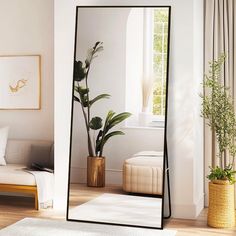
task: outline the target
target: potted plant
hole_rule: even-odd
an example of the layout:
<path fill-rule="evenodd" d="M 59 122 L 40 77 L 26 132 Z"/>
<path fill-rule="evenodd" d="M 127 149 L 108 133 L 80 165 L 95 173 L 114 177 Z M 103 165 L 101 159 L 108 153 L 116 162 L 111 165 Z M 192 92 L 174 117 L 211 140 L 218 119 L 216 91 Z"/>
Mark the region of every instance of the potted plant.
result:
<path fill-rule="evenodd" d="M 91 64 L 93 60 L 99 52 L 103 50 L 102 42 L 96 42 L 93 48 L 89 49 L 85 62 L 77 61 L 74 62 L 74 73 L 73 77 L 74 81 L 74 100 L 79 103 L 80 103 L 86 127 L 87 135 L 88 146 L 87 169 L 87 185 L 94 187 L 105 187 L 105 158 L 103 155 L 104 146 L 111 137 L 118 135 L 124 135 L 124 133 L 120 131 L 111 131 L 112 128 L 123 121 L 128 118 L 132 114 L 125 112 L 118 114 L 112 111 L 108 111 L 104 124 L 102 118 L 97 116 L 91 118 L 91 109 L 94 104 L 102 99 L 110 98 L 110 94 L 101 94 L 91 99 L 88 83 L 89 72 L 91 68 Z M 93 142 L 91 134 L 91 130 L 97 131 L 97 137 Z"/>
<path fill-rule="evenodd" d="M 218 150 L 219 166 L 210 167 L 210 174 L 206 177 L 210 180 L 209 185 L 209 198 L 208 221 L 208 225 L 214 227 L 233 227 L 235 223 L 234 187 L 235 180 L 234 176 L 236 172 L 233 170 L 236 151 L 235 141 L 236 133 L 236 122 L 233 101 L 229 93 L 229 89 L 220 84 L 222 74 L 222 70 L 225 60 L 225 55 L 221 55 L 218 60 L 209 63 L 210 65 L 209 75 L 205 75 L 203 85 L 206 96 L 202 96 L 202 115 L 207 121 L 215 137 L 218 144 Z M 226 153 L 230 154 L 230 158 L 226 158 Z"/>

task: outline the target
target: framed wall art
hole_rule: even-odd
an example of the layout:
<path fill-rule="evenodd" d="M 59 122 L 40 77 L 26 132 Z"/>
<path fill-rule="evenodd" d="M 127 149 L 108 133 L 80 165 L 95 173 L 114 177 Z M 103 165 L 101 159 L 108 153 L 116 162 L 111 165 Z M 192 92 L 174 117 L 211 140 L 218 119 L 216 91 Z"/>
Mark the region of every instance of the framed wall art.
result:
<path fill-rule="evenodd" d="M 16 56 L 0 56 L 0 109 L 19 110 L 17 109 L 29 110 L 33 109 L 37 110 L 41 109 L 41 59 L 40 55 L 18 55 Z"/>

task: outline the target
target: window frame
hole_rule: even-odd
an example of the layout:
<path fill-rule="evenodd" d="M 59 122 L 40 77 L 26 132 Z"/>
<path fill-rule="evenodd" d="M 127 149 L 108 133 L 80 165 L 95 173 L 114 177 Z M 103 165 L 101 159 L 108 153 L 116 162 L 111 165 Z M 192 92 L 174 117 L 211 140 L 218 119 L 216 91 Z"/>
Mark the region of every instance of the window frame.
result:
<path fill-rule="evenodd" d="M 154 9 L 151 9 L 147 8 L 145 9 L 144 10 L 144 21 L 143 30 L 144 34 L 143 43 L 143 73 L 145 77 L 149 77 L 150 76 L 154 77 L 154 54 L 155 56 L 156 52 L 154 49 L 154 35 L 156 34 L 154 31 L 155 24 L 154 17 Z M 154 87 L 150 96 L 149 106 L 148 104 L 148 109 L 151 114 L 151 121 L 150 126 L 155 127 L 164 127 L 165 119 L 165 111 L 163 111 L 164 115 L 157 115 L 153 114 L 153 97 Z M 164 39 L 166 33 L 168 36 L 168 32 L 165 33 L 165 21 L 161 24 L 163 25 L 162 30 L 162 48 L 164 48 Z M 161 56 L 162 54 L 162 62 L 163 60 L 162 67 L 162 72 L 163 74 L 165 70 L 164 66 L 165 66 L 164 58 L 166 53 L 166 57 L 168 53 L 169 52 L 166 52 L 162 51 Z M 162 75 L 162 87 L 165 82 L 165 79 L 166 75 Z M 166 99 L 162 99 L 162 109 L 164 108 L 164 104 Z M 163 95 L 164 89 L 162 89 L 162 97 Z M 168 21 L 167 23 L 167 29 L 168 27 Z"/>

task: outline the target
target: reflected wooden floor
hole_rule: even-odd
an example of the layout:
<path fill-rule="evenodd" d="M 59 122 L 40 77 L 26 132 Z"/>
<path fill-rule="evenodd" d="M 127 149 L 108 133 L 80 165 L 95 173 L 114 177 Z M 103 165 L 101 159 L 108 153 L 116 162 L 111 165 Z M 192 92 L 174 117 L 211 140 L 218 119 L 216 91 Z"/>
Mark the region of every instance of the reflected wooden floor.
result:
<path fill-rule="evenodd" d="M 64 214 L 51 210 L 46 210 L 36 211 L 34 208 L 34 200 L 30 198 L 20 197 L 14 197 L 0 196 L 0 228 L 2 228 L 12 224 L 26 217 L 30 217 L 47 218 L 64 220 L 65 218 Z M 229 236 L 236 236 L 236 227 L 229 229 L 216 229 L 208 227 L 206 222 L 207 216 L 207 209 L 204 209 L 196 220 L 171 219 L 165 222 L 165 228 L 177 230 L 178 231 L 177 236 L 194 236 L 198 235 L 205 236 L 218 236 L 222 235 Z M 72 201 L 79 202 L 76 198 L 78 191 L 78 186 L 73 186 L 72 193 Z M 121 189 L 117 189 L 111 186 L 110 191 L 116 193 L 120 193 Z M 103 193 L 103 189 L 94 189 L 94 195 Z M 85 198 L 88 194 L 88 190 L 84 185 L 84 194 Z"/>
<path fill-rule="evenodd" d="M 121 186 L 113 185 L 102 188 L 87 187 L 86 184 L 71 184 L 71 188 L 72 190 L 70 194 L 70 207 L 72 207 L 80 205 L 89 201 L 103 194 L 104 193 L 124 194 L 126 193 L 123 191 Z"/>

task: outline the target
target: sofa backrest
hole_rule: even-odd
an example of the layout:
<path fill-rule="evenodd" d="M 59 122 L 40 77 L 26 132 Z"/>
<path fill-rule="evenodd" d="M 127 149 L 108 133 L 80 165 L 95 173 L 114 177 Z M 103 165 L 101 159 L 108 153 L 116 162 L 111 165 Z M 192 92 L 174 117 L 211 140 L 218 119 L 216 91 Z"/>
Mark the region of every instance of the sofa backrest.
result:
<path fill-rule="evenodd" d="M 7 164 L 22 164 L 27 165 L 29 161 L 29 158 L 31 149 L 31 145 L 52 145 L 53 143 L 52 141 L 32 140 L 14 139 L 10 139 L 7 144 L 5 157 Z"/>

